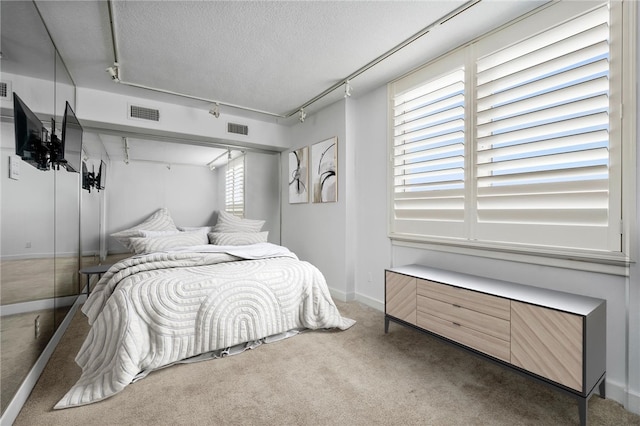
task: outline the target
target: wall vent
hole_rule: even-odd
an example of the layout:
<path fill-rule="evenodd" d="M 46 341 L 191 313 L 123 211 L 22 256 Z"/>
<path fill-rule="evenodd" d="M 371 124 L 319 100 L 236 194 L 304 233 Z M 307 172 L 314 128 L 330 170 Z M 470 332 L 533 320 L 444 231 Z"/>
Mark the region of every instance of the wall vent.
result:
<path fill-rule="evenodd" d="M 159 122 L 159 110 L 140 106 L 133 105 L 129 105 L 129 118 L 145 120 Z"/>
<path fill-rule="evenodd" d="M 231 133 L 243 135 L 248 135 L 248 126 L 246 125 L 238 124 L 229 122 L 228 125 L 228 133 Z"/>
<path fill-rule="evenodd" d="M 10 100 L 10 99 L 12 95 L 11 86 L 11 82 L 7 82 L 3 81 L 1 82 L 0 83 L 0 100 Z"/>

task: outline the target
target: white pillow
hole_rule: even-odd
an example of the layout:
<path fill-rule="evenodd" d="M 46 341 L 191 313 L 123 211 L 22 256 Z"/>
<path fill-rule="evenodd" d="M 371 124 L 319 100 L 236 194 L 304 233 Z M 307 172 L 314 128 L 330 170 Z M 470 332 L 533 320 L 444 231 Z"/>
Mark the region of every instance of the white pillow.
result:
<path fill-rule="evenodd" d="M 219 211 L 218 219 L 216 224 L 213 229 L 213 232 L 231 233 L 244 232 L 260 232 L 265 222 L 264 220 L 242 219 L 224 211 Z"/>
<path fill-rule="evenodd" d="M 213 226 L 202 226 L 196 227 L 182 226 L 178 226 L 178 230 L 188 232 L 193 231 L 197 231 L 212 232 L 213 230 Z"/>
<path fill-rule="evenodd" d="M 175 231 L 161 231 L 143 230 L 139 230 L 139 235 L 137 236 L 151 238 L 165 236 L 170 235 L 174 235 L 179 233 L 181 232 L 177 230 Z"/>
<path fill-rule="evenodd" d="M 208 243 L 206 232 L 196 231 L 198 232 L 180 232 L 175 234 L 163 236 L 147 238 L 139 237 L 130 238 L 131 247 L 136 254 L 152 253 L 153 252 L 164 251 L 181 247 L 186 247 L 200 245 L 204 245 Z"/>
<path fill-rule="evenodd" d="M 111 234 L 111 236 L 126 247 L 132 249 L 129 240 L 133 237 L 139 237 L 143 235 L 139 232 L 143 230 L 148 231 L 171 231 L 178 232 L 167 208 L 161 208 L 154 213 L 144 221 L 137 225 L 127 229 Z"/>
<path fill-rule="evenodd" d="M 213 232 L 208 234 L 209 242 L 210 244 L 219 245 L 230 245 L 234 246 L 255 244 L 260 243 L 267 242 L 268 236 L 268 230 L 263 232 L 239 232 L 223 233 Z"/>

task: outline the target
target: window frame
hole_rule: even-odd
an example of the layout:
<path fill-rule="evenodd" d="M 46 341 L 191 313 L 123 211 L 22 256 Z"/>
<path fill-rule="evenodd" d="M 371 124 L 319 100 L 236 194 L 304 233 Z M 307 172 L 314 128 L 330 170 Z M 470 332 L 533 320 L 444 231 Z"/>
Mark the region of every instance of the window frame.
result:
<path fill-rule="evenodd" d="M 246 175 L 245 171 L 246 166 L 245 155 L 241 153 L 241 155 L 228 161 L 225 171 L 225 211 L 241 218 L 244 218 L 246 194 L 246 181 L 245 177 Z M 236 187 L 239 183 L 241 185 L 242 193 L 242 202 L 240 208 L 238 208 L 239 203 L 233 202 L 231 206 L 227 204 L 228 199 L 230 198 L 235 201 Z M 237 168 L 242 168 L 241 175 L 241 182 L 239 182 L 240 178 L 237 177 Z M 230 175 L 232 178 L 232 182 L 229 182 Z M 231 192 L 231 196 L 229 196 L 229 192 Z"/>
<path fill-rule="evenodd" d="M 573 2 L 562 1 L 541 7 L 513 21 L 450 52 L 395 80 L 388 85 L 388 159 L 388 233 L 393 245 L 429 249 L 462 254 L 609 273 L 617 275 L 628 275 L 628 267 L 635 257 L 636 207 L 636 92 L 629 90 L 611 90 L 610 113 L 613 117 L 620 116 L 619 137 L 622 141 L 620 151 L 611 155 L 622 159 L 612 167 L 621 167 L 619 182 L 613 186 L 610 196 L 621 203 L 621 221 L 619 225 L 622 240 L 620 252 L 614 251 L 567 249 L 557 247 L 472 240 L 469 221 L 464 222 L 466 239 L 461 239 L 394 232 L 394 159 L 393 94 L 402 92 L 402 84 L 406 88 L 413 87 L 427 75 L 431 78 L 452 71 L 451 63 L 462 63 L 464 67 L 474 67 L 465 83 L 466 89 L 475 90 L 475 58 L 483 56 L 476 51 L 478 44 L 499 33 L 501 39 L 515 40 L 519 37 L 517 23 L 530 18 L 537 20 L 553 18 L 556 22 L 548 27 L 559 24 L 596 7 L 599 3 L 593 3 L 588 7 L 577 5 Z M 612 62 L 619 62 L 611 66 L 611 79 L 621 87 L 636 87 L 637 5 L 633 2 L 613 0 L 610 4 L 611 43 L 620 46 L 611 48 Z M 474 187 L 472 191 L 465 191 L 465 196 L 471 195 L 474 199 L 468 201 L 466 205 L 475 208 L 475 175 L 472 171 L 476 159 L 475 144 L 476 111 L 475 92 L 470 104 L 464 106 L 473 112 L 466 115 L 466 140 L 465 177 Z M 495 51 L 505 46 L 496 46 Z"/>

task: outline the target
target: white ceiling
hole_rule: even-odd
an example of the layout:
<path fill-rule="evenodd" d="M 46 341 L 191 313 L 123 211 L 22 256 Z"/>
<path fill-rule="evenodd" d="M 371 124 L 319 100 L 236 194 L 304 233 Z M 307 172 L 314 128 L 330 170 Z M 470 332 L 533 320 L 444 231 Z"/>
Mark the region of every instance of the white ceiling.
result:
<path fill-rule="evenodd" d="M 51 1 L 36 0 L 36 4 L 77 87 L 91 88 L 208 109 L 210 102 L 113 83 L 105 69 L 113 64 L 116 53 L 120 67 L 120 78 L 126 82 L 220 102 L 222 115 L 228 108 L 235 115 L 272 120 L 271 116 L 224 106 L 232 105 L 282 116 L 294 115 L 301 106 L 332 86 L 340 83 L 359 69 L 466 3 L 458 0 L 405 1 Z M 351 80 L 353 96 L 357 98 L 453 48 L 539 6 L 547 0 L 483 0 Z M 305 109 L 310 114 L 343 97 L 344 87 L 340 87 Z M 114 33 L 110 22 L 109 4 L 112 11 Z"/>

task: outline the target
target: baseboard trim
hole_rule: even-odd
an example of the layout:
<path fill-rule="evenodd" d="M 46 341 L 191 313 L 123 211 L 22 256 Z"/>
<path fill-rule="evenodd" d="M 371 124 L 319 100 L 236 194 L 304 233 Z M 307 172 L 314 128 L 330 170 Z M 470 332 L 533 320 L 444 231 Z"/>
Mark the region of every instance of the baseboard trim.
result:
<path fill-rule="evenodd" d="M 357 294 L 355 300 L 379 311 L 384 312 L 385 304 L 384 302 L 361 294 Z"/>
<path fill-rule="evenodd" d="M 69 325 L 72 319 L 79 307 L 86 299 L 85 295 L 78 296 L 62 322 L 37 360 L 21 384 L 13 398 L 0 418 L 0 426 L 9 426 L 13 424 L 18 415 L 38 380 L 47 363 Z"/>
<path fill-rule="evenodd" d="M 626 409 L 631 412 L 640 415 L 640 395 L 639 393 L 635 393 L 630 391 L 628 394 L 628 403 Z"/>

